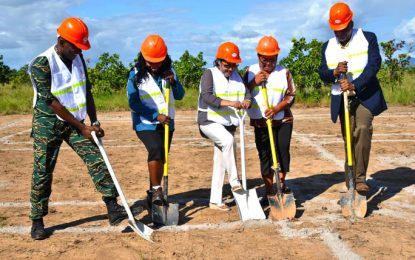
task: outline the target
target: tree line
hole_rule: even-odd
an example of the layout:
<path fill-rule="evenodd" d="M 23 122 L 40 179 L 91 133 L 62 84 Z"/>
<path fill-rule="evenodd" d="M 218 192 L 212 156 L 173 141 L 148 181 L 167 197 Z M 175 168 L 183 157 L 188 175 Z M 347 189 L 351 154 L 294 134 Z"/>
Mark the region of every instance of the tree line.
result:
<path fill-rule="evenodd" d="M 302 98 L 318 102 L 322 95 L 328 93 L 328 87 L 319 78 L 318 71 L 321 55 L 321 50 L 323 43 L 315 39 L 308 42 L 304 37 L 297 39 L 292 39 L 292 47 L 287 56 L 281 59 L 279 63 L 290 70 L 294 78 L 298 92 L 298 95 Z M 93 86 L 93 93 L 107 95 L 125 88 L 127 76 L 130 69 L 133 65 L 132 63 L 127 67 L 122 63 L 118 54 L 111 54 L 106 52 L 100 55 L 95 66 L 91 66 L 90 60 L 87 59 L 87 67 L 89 78 Z M 410 56 L 411 48 L 405 52 L 402 52 L 409 47 L 405 41 L 397 41 L 394 39 L 389 41 L 380 43 L 384 56 L 381 69 L 378 75 L 382 84 L 393 88 L 402 83 L 404 73 L 408 70 L 410 63 Z M 180 58 L 172 63 L 184 88 L 198 89 L 200 79 L 207 64 L 203 57 L 203 52 L 199 52 L 196 56 L 191 55 L 187 49 Z M 31 82 L 27 73 L 28 65 L 24 65 L 19 69 L 12 69 L 3 62 L 3 55 L 0 54 L 0 84 L 8 84 L 19 85 Z M 244 73 L 245 68 L 240 68 L 240 73 Z"/>

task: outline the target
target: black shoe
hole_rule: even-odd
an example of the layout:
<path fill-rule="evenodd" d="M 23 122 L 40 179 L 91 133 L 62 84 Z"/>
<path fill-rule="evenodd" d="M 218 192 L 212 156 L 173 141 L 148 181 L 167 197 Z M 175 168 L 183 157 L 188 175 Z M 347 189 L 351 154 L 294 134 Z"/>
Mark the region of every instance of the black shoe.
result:
<path fill-rule="evenodd" d="M 264 196 L 259 198 L 260 205 L 263 207 L 267 207 L 269 205 L 268 196 L 266 195 Z"/>
<path fill-rule="evenodd" d="M 152 194 L 152 199 L 151 197 L 152 204 L 159 206 L 163 206 L 164 203 L 163 192 L 161 187 L 159 187 L 159 188 L 155 190 L 153 188 L 151 192 Z"/>
<path fill-rule="evenodd" d="M 128 218 L 128 215 L 123 206 L 120 206 L 117 202 L 117 198 L 105 197 L 103 199 L 107 207 L 108 217 L 111 226 L 112 225 L 113 226 L 118 224 L 123 220 Z M 141 207 L 134 207 L 136 208 L 131 208 L 131 213 L 132 211 L 133 216 L 140 214 L 143 210 L 143 208 Z"/>
<path fill-rule="evenodd" d="M 43 218 L 39 219 L 32 220 L 31 235 L 32 239 L 37 240 L 42 240 L 46 238 L 47 238 L 47 234 L 44 228 L 44 225 Z"/>

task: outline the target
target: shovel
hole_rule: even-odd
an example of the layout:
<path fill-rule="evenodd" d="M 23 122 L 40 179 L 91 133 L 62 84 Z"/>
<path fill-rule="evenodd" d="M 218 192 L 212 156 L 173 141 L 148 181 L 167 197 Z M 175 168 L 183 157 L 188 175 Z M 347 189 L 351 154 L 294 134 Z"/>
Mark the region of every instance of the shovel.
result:
<path fill-rule="evenodd" d="M 291 219 L 295 218 L 296 210 L 295 199 L 292 192 L 288 193 L 283 193 L 281 187 L 281 183 L 279 173 L 280 167 L 277 158 L 274 143 L 274 137 L 272 129 L 272 121 L 268 117 L 266 121 L 267 125 L 272 155 L 273 164 L 272 168 L 274 172 L 276 178 L 276 182 L 277 192 L 275 196 L 268 196 L 268 199 L 271 211 L 271 217 L 276 220 Z M 268 98 L 265 83 L 263 81 L 261 89 L 266 107 L 269 108 Z"/>
<path fill-rule="evenodd" d="M 167 226 L 172 225 L 177 225 L 179 221 L 179 204 L 175 203 L 168 203 L 168 171 L 169 135 L 169 124 L 164 124 L 165 134 L 164 141 L 165 159 L 164 163 L 163 186 L 163 191 L 164 199 L 163 204 L 165 205 L 160 206 L 152 204 L 152 219 L 154 224 L 159 225 L 163 225 Z M 166 84 L 165 96 L 167 107 L 166 117 L 169 113 L 170 99 L 170 83 L 167 79 Z"/>
<path fill-rule="evenodd" d="M 95 131 L 92 131 L 91 134 L 100 151 L 100 152 L 103 157 L 112 179 L 115 185 L 117 191 L 120 197 L 125 210 L 128 216 L 128 223 L 132 230 L 136 232 L 140 236 L 145 239 L 152 242 L 151 237 L 153 230 L 144 224 L 134 219 L 133 215 L 122 190 L 114 172 L 110 163 L 102 142 L 101 138 L 97 138 Z"/>
<path fill-rule="evenodd" d="M 349 188 L 345 196 L 341 196 L 340 203 L 342 211 L 342 215 L 346 217 L 355 217 L 363 218 L 366 214 L 367 210 L 367 206 L 366 197 L 359 194 L 355 189 L 355 183 L 353 173 L 353 166 L 351 144 L 351 137 L 350 122 L 349 113 L 348 94 L 345 90 L 343 93 L 344 108 L 345 124 L 346 140 L 347 160 L 346 173 L 349 183 Z M 343 78 L 346 75 L 342 75 Z"/>
<path fill-rule="evenodd" d="M 244 129 L 244 120 L 247 114 L 245 109 L 242 116 L 240 115 L 239 111 L 235 109 L 235 113 L 239 120 L 240 138 L 241 167 L 242 173 L 242 181 L 243 191 L 232 192 L 238 206 L 239 212 L 240 217 L 242 221 L 253 219 L 266 219 L 265 215 L 261 206 L 255 189 L 251 189 L 247 190 L 246 178 L 245 159 Z"/>

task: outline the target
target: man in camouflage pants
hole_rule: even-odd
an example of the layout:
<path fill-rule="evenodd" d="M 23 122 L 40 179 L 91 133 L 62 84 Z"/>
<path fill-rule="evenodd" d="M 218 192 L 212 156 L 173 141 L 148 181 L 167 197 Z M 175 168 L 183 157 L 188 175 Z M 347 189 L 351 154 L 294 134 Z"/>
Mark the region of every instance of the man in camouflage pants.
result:
<path fill-rule="evenodd" d="M 47 235 L 44 228 L 43 217 L 48 214 L 48 203 L 51 192 L 52 177 L 61 144 L 64 141 L 82 158 L 97 189 L 102 195 L 107 208 L 110 225 L 116 225 L 128 216 L 125 211 L 117 202 L 117 194 L 115 186 L 97 146 L 92 141 L 91 131 L 95 131 L 98 137 L 103 137 L 104 133 L 97 118 L 95 107 L 84 59 L 81 50 L 86 50 L 90 48 L 88 37 L 88 27 L 78 18 L 66 18 L 58 29 L 58 37 L 57 44 L 51 47 L 33 60 L 29 67 L 29 72 L 35 92 L 32 134 L 34 141 L 34 165 L 30 198 L 31 204 L 31 210 L 30 217 L 32 221 L 31 237 L 36 240 L 46 239 Z M 92 123 L 91 126 L 86 126 L 84 123 L 87 113 Z"/>

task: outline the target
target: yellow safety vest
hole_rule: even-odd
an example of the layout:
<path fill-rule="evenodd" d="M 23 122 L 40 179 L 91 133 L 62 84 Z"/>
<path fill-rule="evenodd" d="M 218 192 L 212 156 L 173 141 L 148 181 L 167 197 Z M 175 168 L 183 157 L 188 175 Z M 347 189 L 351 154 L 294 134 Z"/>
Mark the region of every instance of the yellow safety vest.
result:
<path fill-rule="evenodd" d="M 276 65 L 275 69 L 269 76 L 267 80 L 266 85 L 269 107 L 273 107 L 282 101 L 286 93 L 288 87 L 287 76 L 287 71 L 284 67 L 280 65 Z M 261 86 L 256 86 L 251 92 L 253 102 L 250 109 L 248 109 L 248 115 L 253 119 L 258 119 L 265 118 L 265 112 L 266 106 L 261 90 Z M 256 74 L 260 72 L 259 64 L 253 64 L 248 69 L 248 82 L 254 79 Z M 273 120 L 282 120 L 284 116 L 284 111 L 281 111 L 274 115 Z"/>
<path fill-rule="evenodd" d="M 233 71 L 228 80 L 221 71 L 216 67 L 208 69 L 212 72 L 213 80 L 213 94 L 218 97 L 226 100 L 235 101 L 243 101 L 246 93 L 246 89 L 242 79 L 237 71 Z M 218 108 L 208 105 L 207 110 L 199 107 L 199 111 L 207 112 L 207 119 L 214 122 L 227 126 L 233 125 L 238 126 L 239 124 L 238 118 L 236 117 L 235 112 L 232 107 L 222 107 Z"/>
<path fill-rule="evenodd" d="M 167 110 L 167 106 L 165 97 L 166 87 L 166 81 L 162 78 L 162 92 L 153 77 L 148 73 L 147 79 L 141 83 L 138 87 L 139 97 L 143 105 L 150 109 L 157 110 L 159 114 L 166 114 Z M 173 91 L 170 91 L 170 101 L 169 112 L 168 114 L 170 118 L 174 119 L 175 115 L 175 100 L 173 95 Z M 144 124 L 159 124 L 159 121 L 150 121 L 143 116 L 139 115 L 141 120 Z M 174 75 L 175 80 L 177 81 L 176 73 L 172 67 L 172 71 Z M 137 71 L 135 68 L 135 74 Z"/>
<path fill-rule="evenodd" d="M 362 29 L 353 29 L 351 40 L 349 42 L 344 48 L 338 41 L 335 36 L 329 40 L 325 53 L 328 69 L 335 69 L 340 61 L 347 61 L 348 71 L 347 75 L 350 82 L 360 76 L 367 64 L 368 60 L 368 46 L 369 44 L 364 35 Z M 336 82 L 332 87 L 331 93 L 334 95 L 341 95 L 340 85 Z"/>
<path fill-rule="evenodd" d="M 53 96 L 57 98 L 60 103 L 78 120 L 81 121 L 85 119 L 87 114 L 86 103 L 86 76 L 81 58 L 78 54 L 72 62 L 72 72 L 70 72 L 57 53 L 56 53 L 54 45 L 37 57 L 47 57 L 51 73 L 51 92 Z M 33 84 L 35 92 L 33 103 L 35 105 L 37 96 L 37 92 L 35 84 Z M 60 120 L 64 121 L 64 120 L 57 115 Z"/>

